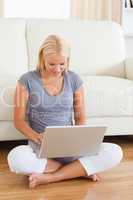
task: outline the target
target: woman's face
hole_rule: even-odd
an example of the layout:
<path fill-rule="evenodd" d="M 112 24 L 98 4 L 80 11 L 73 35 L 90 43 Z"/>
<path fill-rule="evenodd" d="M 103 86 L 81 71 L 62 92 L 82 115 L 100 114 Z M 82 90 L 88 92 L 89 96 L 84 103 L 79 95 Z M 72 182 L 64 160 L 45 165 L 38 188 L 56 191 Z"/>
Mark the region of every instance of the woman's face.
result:
<path fill-rule="evenodd" d="M 66 68 L 67 64 L 67 58 L 65 56 L 54 54 L 50 54 L 46 56 L 45 59 L 45 66 L 46 72 L 47 72 L 54 76 L 61 74 Z"/>

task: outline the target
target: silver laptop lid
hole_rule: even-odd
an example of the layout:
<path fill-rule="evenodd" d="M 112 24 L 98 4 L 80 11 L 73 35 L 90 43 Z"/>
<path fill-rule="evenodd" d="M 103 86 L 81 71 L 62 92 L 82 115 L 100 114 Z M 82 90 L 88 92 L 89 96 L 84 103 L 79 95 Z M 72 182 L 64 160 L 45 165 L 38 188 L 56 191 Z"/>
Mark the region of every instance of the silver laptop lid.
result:
<path fill-rule="evenodd" d="M 45 132 L 44 134 L 44 138 L 43 142 L 41 146 L 39 157 L 44 158 L 51 158 L 64 157 L 83 156 L 92 155 L 98 153 L 99 149 L 104 137 L 104 135 L 106 128 L 105 126 L 95 126 L 81 125 L 79 126 L 57 126 L 47 127 Z"/>

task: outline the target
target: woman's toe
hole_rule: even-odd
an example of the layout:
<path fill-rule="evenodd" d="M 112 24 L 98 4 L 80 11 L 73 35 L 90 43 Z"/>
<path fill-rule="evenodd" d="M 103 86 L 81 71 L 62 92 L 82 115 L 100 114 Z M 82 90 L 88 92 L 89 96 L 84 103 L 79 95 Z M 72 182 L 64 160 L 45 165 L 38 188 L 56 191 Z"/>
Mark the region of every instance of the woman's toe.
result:
<path fill-rule="evenodd" d="M 32 174 L 29 178 L 29 186 L 30 188 L 34 188 L 36 185 L 37 179 L 36 174 Z"/>
<path fill-rule="evenodd" d="M 101 179 L 99 175 L 95 174 L 94 176 L 93 174 L 93 181 L 100 181 Z"/>
<path fill-rule="evenodd" d="M 36 182 L 37 181 L 34 180 L 30 181 L 29 186 L 29 188 L 34 188 L 36 186 Z"/>
<path fill-rule="evenodd" d="M 99 175 L 98 174 L 94 174 L 86 177 L 89 179 L 90 179 L 95 182 L 98 181 L 102 180 L 101 179 Z"/>

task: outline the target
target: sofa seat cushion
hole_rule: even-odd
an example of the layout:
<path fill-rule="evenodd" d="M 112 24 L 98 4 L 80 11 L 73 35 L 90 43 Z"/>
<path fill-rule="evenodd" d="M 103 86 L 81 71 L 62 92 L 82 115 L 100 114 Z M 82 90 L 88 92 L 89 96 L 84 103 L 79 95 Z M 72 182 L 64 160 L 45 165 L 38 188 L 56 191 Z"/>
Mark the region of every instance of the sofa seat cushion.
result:
<path fill-rule="evenodd" d="M 9 121 L 13 119 L 13 106 L 14 108 L 13 98 L 15 91 L 17 81 L 19 77 L 20 76 L 14 76 L 8 75 L 6 76 L 0 76 L 0 121 L 4 121 L 7 120 Z"/>
<path fill-rule="evenodd" d="M 106 117 L 133 116 L 133 81 L 122 78 L 113 77 L 109 76 L 85 76 L 81 78 L 83 78 L 85 87 L 86 102 L 87 118 L 90 117 Z"/>
<path fill-rule="evenodd" d="M 121 78 L 119 78 L 108 76 L 85 76 L 81 78 L 84 80 L 85 92 L 86 107 L 87 113 L 87 118 L 92 117 L 119 117 L 133 116 L 133 81 Z M 15 76 L 7 76 L 5 77 L 0 77 L 0 106 L 1 110 L 0 115 L 0 121 L 11 120 L 13 119 L 13 96 L 15 91 L 16 83 L 19 77 Z"/>

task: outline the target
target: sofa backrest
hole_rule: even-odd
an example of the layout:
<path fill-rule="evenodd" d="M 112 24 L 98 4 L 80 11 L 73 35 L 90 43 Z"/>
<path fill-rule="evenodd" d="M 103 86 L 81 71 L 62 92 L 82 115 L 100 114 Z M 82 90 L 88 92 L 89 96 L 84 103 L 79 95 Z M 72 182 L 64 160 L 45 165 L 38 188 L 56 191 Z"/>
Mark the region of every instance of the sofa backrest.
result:
<path fill-rule="evenodd" d="M 25 24 L 26 24 L 25 20 L 21 19 L 8 19 L 0 18 L 0 75 L 8 75 L 13 76 L 20 75 L 26 71 L 27 71 L 28 61 L 27 52 L 27 48 L 25 36 Z"/>
<path fill-rule="evenodd" d="M 122 31 L 119 25 L 110 21 L 85 21 L 77 20 L 79 21 L 73 20 L 54 20 L 36 19 L 32 19 L 27 21 L 27 32 L 26 30 L 27 35 L 26 40 L 27 38 L 29 61 L 29 68 L 34 69 L 37 63 L 38 51 L 40 46 L 46 37 L 50 34 L 57 34 L 62 37 L 66 39 L 71 45 L 71 57 L 70 68 L 75 71 L 82 75 L 108 75 L 121 77 L 125 77 L 125 71 L 124 67 L 125 53 L 124 40 Z"/>
<path fill-rule="evenodd" d="M 77 72 L 82 76 L 87 75 L 110 75 L 114 76 L 125 77 L 124 70 L 125 49 L 124 47 L 123 34 L 121 30 L 120 26 L 115 23 L 109 22 L 86 21 L 66 20 L 57 20 L 35 19 L 0 19 L 0 111 L 0 120 L 12 120 L 13 116 L 12 114 L 13 106 L 13 95 L 15 90 L 16 82 L 20 75 L 24 73 L 29 70 L 35 69 L 37 63 L 38 51 L 40 46 L 45 38 L 50 34 L 57 34 L 66 39 L 71 45 L 71 56 L 70 69 L 71 69 Z"/>

